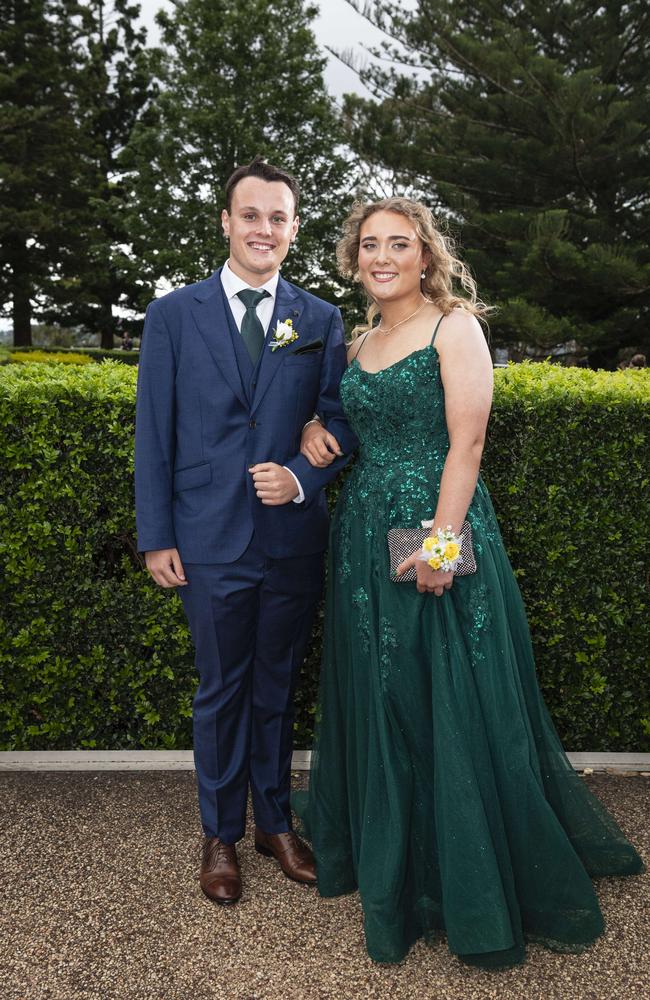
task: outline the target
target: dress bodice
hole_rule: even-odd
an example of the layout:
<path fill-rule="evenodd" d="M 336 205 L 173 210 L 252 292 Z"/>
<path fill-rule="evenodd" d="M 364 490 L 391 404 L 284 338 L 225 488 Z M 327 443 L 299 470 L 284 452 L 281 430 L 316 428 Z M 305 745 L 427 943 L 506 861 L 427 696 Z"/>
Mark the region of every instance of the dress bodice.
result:
<path fill-rule="evenodd" d="M 422 518 L 431 518 L 449 445 L 438 353 L 432 344 L 375 373 L 364 370 L 356 357 L 349 365 L 341 382 L 341 399 L 348 420 L 360 442 L 357 460 L 344 490 L 346 517 L 358 517 L 366 523 L 370 532 L 378 525 L 410 524 L 416 526 Z"/>
<path fill-rule="evenodd" d="M 384 468 L 398 462 L 419 460 L 428 465 L 443 462 L 449 445 L 444 407 L 444 391 L 440 375 L 438 354 L 433 344 L 428 346 L 375 373 L 364 370 L 356 357 L 345 372 L 341 384 L 341 398 L 349 422 L 360 441 L 359 462 Z"/>

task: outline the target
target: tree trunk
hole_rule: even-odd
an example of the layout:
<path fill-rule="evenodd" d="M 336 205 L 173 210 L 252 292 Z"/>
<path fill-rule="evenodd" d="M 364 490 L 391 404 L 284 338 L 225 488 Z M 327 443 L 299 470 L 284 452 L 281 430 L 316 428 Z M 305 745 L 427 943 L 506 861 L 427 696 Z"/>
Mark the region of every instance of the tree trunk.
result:
<path fill-rule="evenodd" d="M 103 350 L 113 349 L 114 343 L 115 321 L 112 312 L 112 304 L 110 300 L 105 299 L 101 304 L 101 308 L 99 313 L 97 326 L 100 333 L 100 345 Z"/>
<path fill-rule="evenodd" d="M 14 346 L 31 346 L 32 342 L 31 331 L 31 317 L 32 311 L 30 295 L 31 291 L 25 246 L 16 247 L 10 263 L 12 271 L 12 304 L 13 338 Z"/>

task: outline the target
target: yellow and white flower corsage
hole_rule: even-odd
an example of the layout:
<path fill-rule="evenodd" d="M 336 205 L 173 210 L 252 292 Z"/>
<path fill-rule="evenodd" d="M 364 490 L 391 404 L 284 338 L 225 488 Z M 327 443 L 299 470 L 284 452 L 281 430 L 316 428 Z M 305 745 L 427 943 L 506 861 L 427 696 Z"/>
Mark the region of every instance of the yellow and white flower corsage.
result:
<path fill-rule="evenodd" d="M 273 335 L 273 339 L 270 342 L 270 347 L 273 352 L 280 348 L 287 346 L 299 338 L 298 332 L 294 329 L 292 320 L 290 318 L 283 321 L 278 321 Z"/>
<path fill-rule="evenodd" d="M 445 528 L 439 528 L 430 535 L 424 539 L 418 558 L 426 562 L 432 569 L 447 572 L 454 571 L 460 558 L 461 552 L 461 539 L 453 531 L 450 525 Z M 430 526 L 423 523 L 423 527 Z"/>

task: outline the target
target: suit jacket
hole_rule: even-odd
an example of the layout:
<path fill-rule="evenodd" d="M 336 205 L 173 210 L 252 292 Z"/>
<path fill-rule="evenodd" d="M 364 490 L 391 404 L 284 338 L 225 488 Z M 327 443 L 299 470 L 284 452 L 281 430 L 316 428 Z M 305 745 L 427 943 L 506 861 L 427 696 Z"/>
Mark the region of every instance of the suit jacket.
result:
<path fill-rule="evenodd" d="M 242 381 L 233 343 L 232 318 L 217 272 L 207 279 L 180 289 L 150 303 L 146 314 L 138 375 L 135 452 L 136 515 L 139 551 L 177 547 L 183 562 L 232 562 L 242 555 L 255 531 L 268 557 L 280 558 L 320 552 L 327 546 L 328 518 L 323 488 L 345 464 L 357 443 L 341 409 L 338 386 L 347 362 L 339 309 L 279 278 L 273 318 L 254 380 L 249 386 Z M 267 460 L 291 468 L 303 487 L 305 502 L 265 507 L 256 496 L 248 467 Z M 317 412 L 347 454 L 324 470 L 313 468 L 299 452 L 302 427 Z M 272 352 L 268 344 L 277 321 L 291 318 L 299 339 Z"/>

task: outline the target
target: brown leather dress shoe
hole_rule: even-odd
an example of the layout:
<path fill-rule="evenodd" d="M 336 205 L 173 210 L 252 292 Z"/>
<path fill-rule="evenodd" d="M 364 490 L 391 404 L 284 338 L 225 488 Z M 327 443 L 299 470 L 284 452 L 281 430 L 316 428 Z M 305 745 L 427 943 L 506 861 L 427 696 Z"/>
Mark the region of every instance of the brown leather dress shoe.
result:
<path fill-rule="evenodd" d="M 239 900 L 242 890 L 240 873 L 235 846 L 231 844 L 226 844 L 216 837 L 210 838 L 204 839 L 200 879 L 201 888 L 207 897 L 220 904 L 231 904 Z"/>
<path fill-rule="evenodd" d="M 279 863 L 282 870 L 286 876 L 298 882 L 309 884 L 316 884 L 316 866 L 314 857 L 309 847 L 292 831 L 275 834 L 267 834 L 255 826 L 255 848 L 257 852 L 269 857 L 274 857 Z"/>

